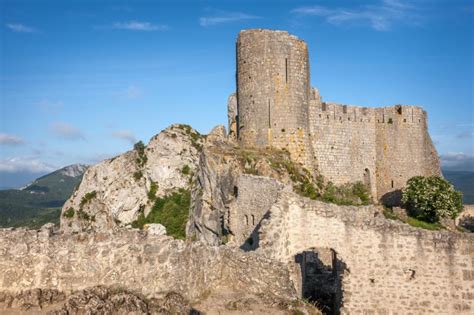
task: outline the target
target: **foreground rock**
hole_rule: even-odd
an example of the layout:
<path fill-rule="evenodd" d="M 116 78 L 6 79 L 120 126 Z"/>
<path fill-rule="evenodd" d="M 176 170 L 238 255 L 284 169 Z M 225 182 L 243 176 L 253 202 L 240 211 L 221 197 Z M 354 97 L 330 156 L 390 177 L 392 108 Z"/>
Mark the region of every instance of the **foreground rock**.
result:
<path fill-rule="evenodd" d="M 156 197 L 160 197 L 180 188 L 189 189 L 192 174 L 195 170 L 198 162 L 200 148 L 204 140 L 198 132 L 186 125 L 173 125 L 151 139 L 146 147 L 136 149 L 100 163 L 91 167 L 87 170 L 79 187 L 62 208 L 61 223 L 62 230 L 70 232 L 90 229 L 99 230 L 108 230 L 118 225 L 125 225 L 135 220 L 141 212 L 148 214 L 153 204 L 152 200 Z"/>

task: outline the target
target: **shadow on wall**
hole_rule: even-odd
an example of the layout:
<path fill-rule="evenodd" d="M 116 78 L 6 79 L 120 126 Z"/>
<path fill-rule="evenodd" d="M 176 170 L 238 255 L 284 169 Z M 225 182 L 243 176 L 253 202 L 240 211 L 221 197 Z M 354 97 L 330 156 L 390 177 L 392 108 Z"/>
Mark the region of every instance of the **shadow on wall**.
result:
<path fill-rule="evenodd" d="M 466 215 L 460 219 L 458 225 L 463 228 L 469 231 L 474 233 L 474 216 Z"/>
<path fill-rule="evenodd" d="M 387 193 L 383 195 L 380 199 L 381 203 L 386 206 L 389 207 L 394 207 L 401 206 L 402 192 L 403 191 L 399 189 Z"/>
<path fill-rule="evenodd" d="M 247 252 L 247 251 L 251 251 L 256 250 L 259 246 L 259 232 L 261 225 L 262 221 L 271 217 L 270 211 L 267 211 L 262 218 L 255 227 L 250 235 L 244 243 L 240 246 L 240 250 L 241 249 Z"/>
<path fill-rule="evenodd" d="M 326 248 L 312 248 L 295 255 L 295 263 L 299 265 L 300 279 L 301 298 L 305 299 L 312 303 L 316 304 L 319 309 L 325 314 L 340 314 L 340 310 L 342 301 L 342 279 L 344 272 L 348 270 L 346 265 L 342 260 L 338 259 L 336 252 L 332 249 Z"/>

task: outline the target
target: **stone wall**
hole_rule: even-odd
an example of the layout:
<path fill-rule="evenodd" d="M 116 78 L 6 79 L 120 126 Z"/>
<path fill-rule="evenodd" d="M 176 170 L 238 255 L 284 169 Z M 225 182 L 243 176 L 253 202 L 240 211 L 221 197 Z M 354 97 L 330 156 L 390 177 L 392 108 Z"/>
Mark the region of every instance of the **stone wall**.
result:
<path fill-rule="evenodd" d="M 248 147 L 274 147 L 288 150 L 294 159 L 308 166 L 312 165 L 311 148 L 308 136 L 308 107 L 310 90 L 308 52 L 306 43 L 283 31 L 255 30 L 240 31 L 237 41 L 237 89 L 238 111 L 238 135 L 241 145 Z"/>
<path fill-rule="evenodd" d="M 283 184 L 274 179 L 264 177 L 243 174 L 239 176 L 234 189 L 235 200 L 228 205 L 228 212 L 225 217 L 230 232 L 234 237 L 233 241 L 237 244 L 243 244 L 243 248 L 253 248 L 257 242 L 254 230 L 258 229 L 260 222 L 276 201 L 279 195 L 280 191 L 284 188 Z M 253 240 L 246 240 L 250 237 Z"/>
<path fill-rule="evenodd" d="M 104 233 L 54 234 L 50 228 L 39 231 L 27 230 L 8 230 L 2 229 L 0 233 L 0 292 L 17 292 L 34 289 L 52 289 L 69 293 L 100 285 L 112 288 L 120 288 L 143 295 L 148 298 L 158 297 L 171 291 L 178 292 L 191 301 L 198 299 L 216 288 L 238 292 L 248 292 L 290 299 L 296 296 L 284 265 L 270 260 L 253 253 L 246 253 L 227 247 L 218 247 L 206 246 L 198 242 L 187 243 L 164 236 L 155 236 L 134 230 L 119 230 L 112 234 Z"/>
<path fill-rule="evenodd" d="M 420 107 L 412 106 L 395 106 L 379 108 L 370 108 L 322 102 L 319 97 L 315 97 L 310 103 L 310 121 L 311 141 L 318 166 L 318 170 L 329 180 L 337 184 L 360 181 L 369 185 L 373 196 L 386 202 L 396 204 L 399 197 L 398 191 L 404 187 L 408 179 L 414 176 L 422 176 L 441 175 L 439 159 L 428 132 L 426 114 Z"/>
<path fill-rule="evenodd" d="M 413 106 L 391 106 L 393 107 L 375 108 L 375 114 L 376 118 L 375 125 L 376 134 L 377 192 L 378 199 L 382 199 L 386 204 L 396 204 L 398 197 L 396 191 L 404 187 L 408 179 L 417 175 L 427 176 L 436 175 L 441 176 L 439 157 L 428 133 L 427 120 L 427 114 L 422 108 Z"/>
<path fill-rule="evenodd" d="M 429 231 L 417 229 L 398 222 L 385 219 L 376 207 L 346 207 L 323 203 L 302 198 L 292 193 L 285 192 L 271 210 L 267 219 L 262 222 L 259 234 L 259 251 L 283 262 L 294 264 L 296 256 L 314 248 L 329 248 L 334 250 L 342 270 L 342 314 L 469 314 L 474 310 L 474 235 L 441 231 Z"/>

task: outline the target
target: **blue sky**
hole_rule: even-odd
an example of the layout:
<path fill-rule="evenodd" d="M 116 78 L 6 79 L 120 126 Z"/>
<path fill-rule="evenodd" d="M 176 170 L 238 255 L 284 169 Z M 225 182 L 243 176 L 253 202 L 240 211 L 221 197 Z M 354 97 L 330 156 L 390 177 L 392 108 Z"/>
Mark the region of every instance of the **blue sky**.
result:
<path fill-rule="evenodd" d="M 473 55 L 474 1 L 396 0 L 339 1 L 64 1 L 0 1 L 0 186 L 15 186 L 35 176 L 72 163 L 92 164 L 130 149 L 136 140 L 146 141 L 172 123 L 188 123 L 204 134 L 217 124 L 226 124 L 226 103 L 228 95 L 235 90 L 235 39 L 240 29 L 263 28 L 287 30 L 308 42 L 310 52 L 312 85 L 318 88 L 324 100 L 372 107 L 398 104 L 421 105 L 428 111 L 430 132 L 446 167 L 474 170 Z"/>

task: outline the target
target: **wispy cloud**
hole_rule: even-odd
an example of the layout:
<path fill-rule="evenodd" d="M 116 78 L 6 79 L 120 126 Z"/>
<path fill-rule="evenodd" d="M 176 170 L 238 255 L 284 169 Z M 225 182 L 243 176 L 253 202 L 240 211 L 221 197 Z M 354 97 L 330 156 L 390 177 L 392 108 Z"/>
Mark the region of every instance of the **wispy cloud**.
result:
<path fill-rule="evenodd" d="M 245 20 L 256 19 L 261 18 L 261 17 L 240 12 L 233 12 L 217 11 L 214 15 L 208 16 L 200 17 L 199 24 L 204 27 L 209 26 L 220 24 L 233 22 Z"/>
<path fill-rule="evenodd" d="M 53 166 L 43 162 L 33 157 L 11 157 L 13 158 L 0 159 L 0 172 L 14 173 L 17 172 L 30 172 L 34 173 L 47 172 L 55 171 L 53 170 L 57 169 Z"/>
<path fill-rule="evenodd" d="M 17 23 L 9 23 L 5 26 L 9 29 L 14 32 L 23 33 L 37 33 L 38 31 L 38 30 L 32 27 L 27 26 L 23 24 Z"/>
<path fill-rule="evenodd" d="M 374 30 L 381 31 L 387 31 L 391 29 L 394 24 L 398 24 L 419 23 L 419 16 L 417 13 L 418 8 L 411 4 L 398 0 L 384 0 L 374 5 L 364 5 L 353 8 L 344 7 L 342 8 L 332 8 L 318 5 L 294 8 L 291 12 L 302 16 L 316 16 L 324 18 L 328 23 L 336 25 L 362 23 L 370 25 Z"/>
<path fill-rule="evenodd" d="M 62 122 L 55 122 L 50 125 L 50 131 L 55 135 L 60 138 L 67 140 L 77 140 L 86 139 L 81 131 L 81 130 L 69 124 Z"/>
<path fill-rule="evenodd" d="M 460 133 L 455 136 L 459 139 L 473 139 L 474 137 L 474 132 L 470 131 L 464 131 Z"/>
<path fill-rule="evenodd" d="M 112 132 L 112 136 L 116 138 L 124 140 L 128 142 L 133 145 L 134 144 L 137 142 L 137 138 L 135 136 L 131 131 L 125 130 L 120 130 Z"/>
<path fill-rule="evenodd" d="M 19 137 L 16 136 L 3 133 L 0 133 L 0 145 L 20 145 L 24 144 L 24 140 Z"/>
<path fill-rule="evenodd" d="M 113 24 L 111 28 L 120 30 L 141 31 L 165 31 L 169 29 L 170 28 L 166 25 L 159 24 L 155 24 L 148 22 L 133 21 L 130 21 L 126 22 L 118 22 Z"/>
<path fill-rule="evenodd" d="M 443 169 L 449 170 L 466 171 L 470 171 L 474 170 L 474 156 L 466 154 L 462 152 L 449 152 L 440 156 Z"/>

